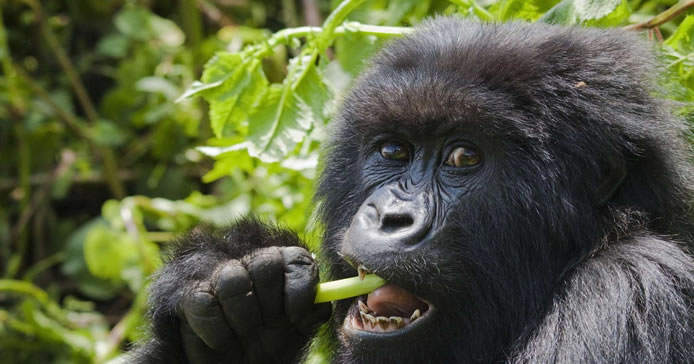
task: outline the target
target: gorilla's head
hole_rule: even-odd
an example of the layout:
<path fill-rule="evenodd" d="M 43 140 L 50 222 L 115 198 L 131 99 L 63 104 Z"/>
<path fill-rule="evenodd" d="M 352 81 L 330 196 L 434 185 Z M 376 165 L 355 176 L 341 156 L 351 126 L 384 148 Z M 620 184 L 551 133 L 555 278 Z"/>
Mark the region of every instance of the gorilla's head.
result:
<path fill-rule="evenodd" d="M 353 276 L 359 264 L 390 282 L 369 296 L 337 303 L 335 326 L 339 337 L 338 361 L 403 362 L 490 360 L 504 356 L 501 351 L 528 333 L 562 287 L 562 282 L 577 264 L 605 242 L 642 226 L 666 234 L 683 228 L 687 184 L 682 175 L 684 149 L 672 118 L 652 94 L 654 65 L 645 44 L 626 32 L 521 24 L 477 24 L 449 18 L 438 18 L 424 23 L 415 33 L 393 42 L 374 59 L 343 102 L 326 157 L 317 196 L 326 230 L 324 249 L 335 278 Z"/>

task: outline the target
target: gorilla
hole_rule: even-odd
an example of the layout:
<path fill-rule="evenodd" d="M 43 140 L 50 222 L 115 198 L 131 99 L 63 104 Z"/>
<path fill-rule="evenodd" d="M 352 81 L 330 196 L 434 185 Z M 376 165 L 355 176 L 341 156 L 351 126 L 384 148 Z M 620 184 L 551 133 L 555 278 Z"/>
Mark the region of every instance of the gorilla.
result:
<path fill-rule="evenodd" d="M 658 86 L 659 65 L 650 44 L 626 31 L 530 24 L 481 24 L 448 17 L 426 20 L 411 34 L 393 41 L 373 59 L 343 101 L 324 155 L 314 204 L 324 233 L 318 263 L 293 231 L 248 216 L 225 228 L 196 228 L 176 243 L 166 264 L 153 279 L 149 304 L 152 336 L 132 353 L 132 361 L 154 363 L 287 363 L 303 361 L 318 327 L 328 321 L 320 333 L 335 363 L 507 362 L 512 363 L 637 363 L 690 362 L 694 360 L 694 262 L 688 248 L 694 240 L 692 156 L 686 138 L 688 130 Z M 359 265 L 389 282 L 366 296 L 314 305 L 319 262 L 324 279 L 355 277 Z"/>

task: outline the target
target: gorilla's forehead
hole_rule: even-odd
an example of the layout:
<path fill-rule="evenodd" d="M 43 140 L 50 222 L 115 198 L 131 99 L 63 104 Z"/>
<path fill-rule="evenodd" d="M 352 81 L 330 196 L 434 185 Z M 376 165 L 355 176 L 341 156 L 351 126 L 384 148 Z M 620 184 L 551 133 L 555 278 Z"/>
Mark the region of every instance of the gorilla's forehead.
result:
<path fill-rule="evenodd" d="M 575 114 L 584 116 L 595 111 L 601 119 L 607 114 L 602 103 L 610 98 L 643 97 L 643 85 L 636 83 L 632 72 L 641 73 L 650 61 L 641 57 L 636 45 L 630 45 L 631 35 L 594 29 L 567 28 L 536 24 L 479 24 L 452 18 L 443 18 L 424 23 L 413 34 L 393 42 L 374 58 L 344 102 L 340 119 L 358 128 L 406 128 L 414 133 L 430 132 L 434 129 L 448 130 L 461 126 L 471 125 L 488 133 L 519 133 L 531 136 L 543 134 L 543 129 L 560 126 L 548 124 L 564 121 L 571 123 Z"/>
<path fill-rule="evenodd" d="M 493 110 L 509 110 L 514 106 L 503 95 L 471 85 L 456 75 L 443 72 L 430 72 L 418 68 L 381 70 L 378 75 L 361 84 L 355 91 L 349 101 L 352 105 L 347 106 L 349 113 L 348 119 L 359 128 L 380 129 L 404 129 L 413 134 L 430 134 L 438 132 L 447 132 L 458 127 L 473 126 L 486 126 L 494 117 Z"/>

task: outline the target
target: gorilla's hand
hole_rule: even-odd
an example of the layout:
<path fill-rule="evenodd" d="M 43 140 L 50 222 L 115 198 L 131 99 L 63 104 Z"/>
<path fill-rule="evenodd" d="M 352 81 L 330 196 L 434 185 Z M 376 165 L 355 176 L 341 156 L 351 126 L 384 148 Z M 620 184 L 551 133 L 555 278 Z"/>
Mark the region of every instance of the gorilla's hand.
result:
<path fill-rule="evenodd" d="M 207 363 L 232 358 L 243 358 L 247 363 L 276 362 L 286 363 L 294 360 L 307 343 L 317 325 L 325 321 L 330 315 L 329 305 L 313 305 L 318 281 L 317 268 L 309 252 L 299 246 L 262 248 L 240 259 L 234 259 L 221 263 L 208 279 L 191 285 L 180 302 L 178 315 L 181 320 L 181 334 L 186 355 L 192 363 Z"/>
<path fill-rule="evenodd" d="M 314 305 L 318 276 L 318 269 L 311 255 L 302 245 L 296 234 L 289 230 L 262 223 L 253 219 L 244 219 L 224 229 L 198 228 L 176 244 L 168 262 L 157 274 L 151 288 L 150 309 L 153 338 L 134 353 L 134 361 L 152 363 L 287 363 L 299 360 L 317 327 L 331 316 L 331 304 Z"/>

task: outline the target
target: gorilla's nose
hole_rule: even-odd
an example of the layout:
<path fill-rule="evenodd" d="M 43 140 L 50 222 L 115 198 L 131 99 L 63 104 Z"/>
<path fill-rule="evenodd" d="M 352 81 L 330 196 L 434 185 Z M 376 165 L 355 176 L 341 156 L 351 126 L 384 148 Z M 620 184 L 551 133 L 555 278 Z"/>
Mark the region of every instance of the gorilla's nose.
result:
<path fill-rule="evenodd" d="M 406 212 L 402 213 L 398 212 L 390 212 L 385 214 L 381 220 L 381 230 L 388 233 L 407 228 L 411 227 L 415 222 L 411 212 Z"/>
<path fill-rule="evenodd" d="M 374 193 L 365 204 L 366 209 L 372 211 L 359 211 L 365 215 L 365 224 L 369 235 L 376 240 L 385 239 L 407 244 L 416 244 L 429 232 L 432 222 L 432 205 L 428 192 L 405 192 L 400 190 L 388 188 L 383 188 Z"/>

